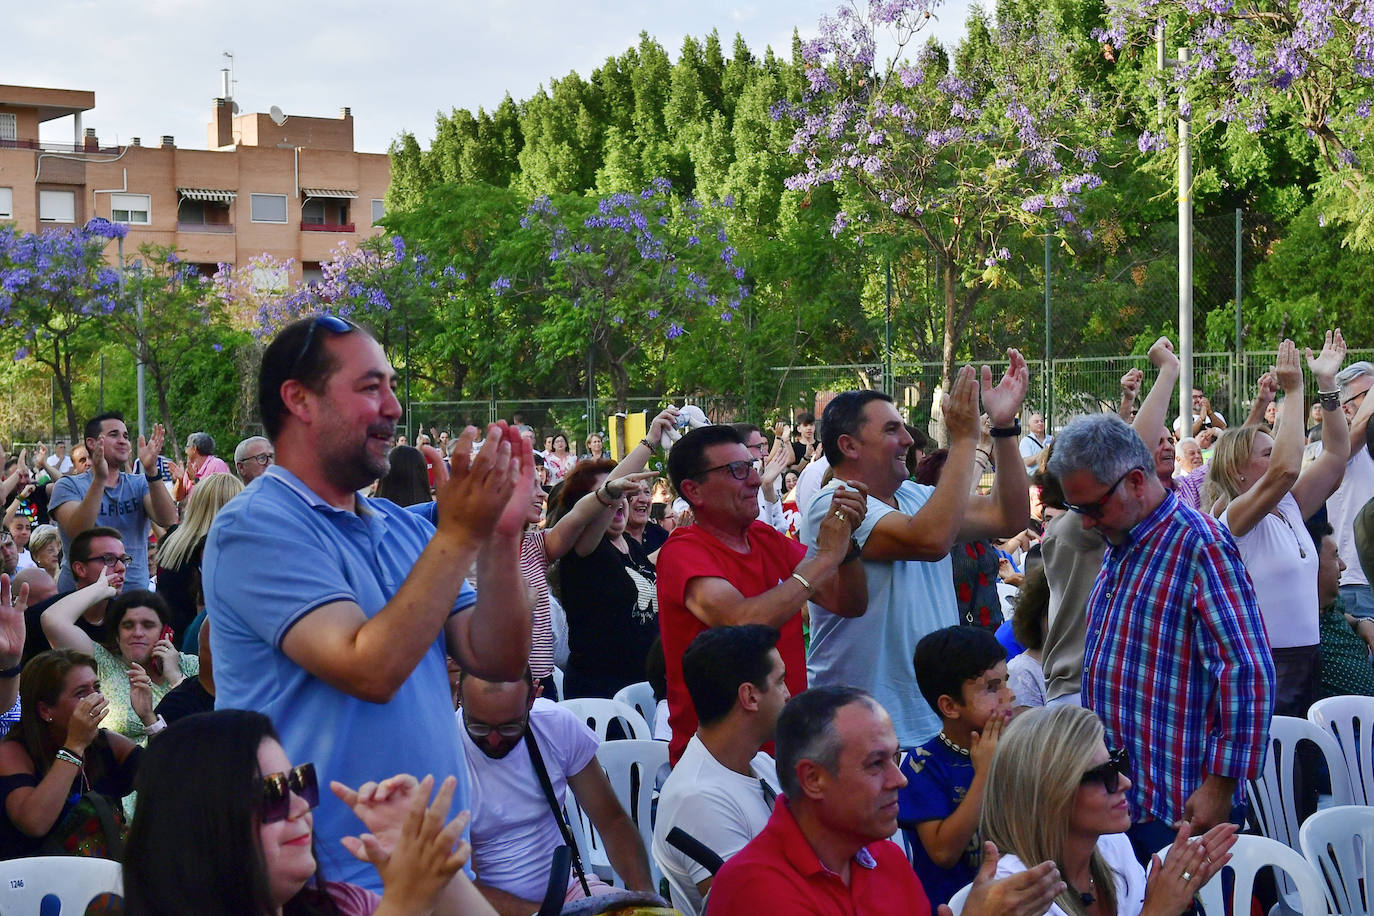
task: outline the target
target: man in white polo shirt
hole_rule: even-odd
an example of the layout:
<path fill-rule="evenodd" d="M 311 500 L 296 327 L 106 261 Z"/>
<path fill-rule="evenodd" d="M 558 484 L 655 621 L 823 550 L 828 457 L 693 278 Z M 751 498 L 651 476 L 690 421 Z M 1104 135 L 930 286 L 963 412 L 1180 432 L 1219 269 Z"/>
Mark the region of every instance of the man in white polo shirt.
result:
<path fill-rule="evenodd" d="M 780 788 L 773 759 L 760 748 L 773 740 L 779 714 L 790 695 L 785 681 L 786 669 L 776 646 L 779 631 L 762 624 L 708 628 L 693 639 L 682 658 L 683 676 L 698 716 L 699 727 L 661 790 L 651 852 L 668 880 L 673 904 L 685 916 L 699 916 L 712 881 L 710 870 L 667 842 L 668 833 L 676 826 L 726 860 L 766 827 Z"/>

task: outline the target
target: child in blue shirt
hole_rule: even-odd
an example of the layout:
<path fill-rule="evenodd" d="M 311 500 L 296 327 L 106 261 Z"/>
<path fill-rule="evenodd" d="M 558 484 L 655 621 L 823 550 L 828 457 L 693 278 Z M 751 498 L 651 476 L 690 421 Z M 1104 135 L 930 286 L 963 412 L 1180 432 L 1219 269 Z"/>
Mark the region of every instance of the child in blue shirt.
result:
<path fill-rule="evenodd" d="M 901 767 L 909 785 L 899 791 L 899 821 L 912 852 L 913 865 L 934 910 L 974 879 L 981 862 L 981 840 L 978 832 L 985 779 L 1002 728 L 1012 714 L 1014 698 L 1007 684 L 1006 652 L 993 633 L 975 626 L 952 626 L 926 635 L 917 644 L 914 660 L 917 681 L 922 694 L 941 718 L 942 728 L 935 738 L 911 752 Z"/>

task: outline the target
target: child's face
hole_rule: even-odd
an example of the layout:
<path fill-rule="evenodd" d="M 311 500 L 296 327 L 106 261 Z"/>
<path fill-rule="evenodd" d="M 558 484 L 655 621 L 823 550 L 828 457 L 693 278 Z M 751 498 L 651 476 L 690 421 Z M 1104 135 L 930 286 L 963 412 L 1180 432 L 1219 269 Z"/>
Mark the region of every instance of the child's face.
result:
<path fill-rule="evenodd" d="M 965 681 L 961 689 L 960 716 L 973 731 L 981 731 L 988 722 L 996 716 L 1006 717 L 1013 709 L 1014 695 L 1009 687 L 1006 662 L 1000 661 L 995 665 L 983 672 L 978 678 Z"/>

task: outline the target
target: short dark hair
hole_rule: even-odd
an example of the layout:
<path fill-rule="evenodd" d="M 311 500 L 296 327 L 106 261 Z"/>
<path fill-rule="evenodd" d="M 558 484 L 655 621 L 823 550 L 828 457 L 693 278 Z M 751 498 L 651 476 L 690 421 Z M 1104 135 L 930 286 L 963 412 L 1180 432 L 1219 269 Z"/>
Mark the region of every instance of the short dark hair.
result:
<path fill-rule="evenodd" d="M 801 411 L 796 415 L 795 424 L 797 427 L 808 424 L 815 424 L 816 418 L 812 412 L 806 411 Z"/>
<path fill-rule="evenodd" d="M 683 677 L 700 725 L 711 725 L 725 718 L 735 706 L 740 683 L 748 682 L 763 690 L 767 689 L 772 666 L 769 656 L 779 639 L 779 632 L 771 626 L 753 624 L 749 625 L 712 627 L 698 634 L 688 646 L 682 657 Z"/>
<path fill-rule="evenodd" d="M 120 657 L 118 640 L 120 625 L 124 616 L 133 608 L 145 607 L 155 612 L 163 626 L 167 626 L 171 619 L 171 610 L 165 598 L 155 592 L 139 589 L 124 592 L 111 599 L 107 607 L 103 627 L 105 648 L 116 658 Z"/>
<path fill-rule="evenodd" d="M 962 688 L 965 682 L 977 678 L 1006 657 L 1006 650 L 991 632 L 979 627 L 956 625 L 937 630 L 926 635 L 918 642 L 913 659 L 918 687 L 929 705 L 939 714 L 938 700 L 942 696 L 949 696 L 962 704 Z"/>
<path fill-rule="evenodd" d="M 667 468 L 670 480 L 676 493 L 683 494 L 682 483 L 697 476 L 703 469 L 703 455 L 708 447 L 719 444 L 744 444 L 745 440 L 733 427 L 726 425 L 711 425 L 690 430 L 673 446 L 668 455 Z"/>
<path fill-rule="evenodd" d="M 838 446 L 838 440 L 841 435 L 856 436 L 864 421 L 863 413 L 868 403 L 878 400 L 892 403 L 893 399 L 882 391 L 864 389 L 841 392 L 825 407 L 821 421 L 821 443 L 827 461 L 831 467 L 836 467 L 844 460 Z"/>
<path fill-rule="evenodd" d="M 1021 587 L 1015 601 L 1012 625 L 1013 635 L 1017 642 L 1026 649 L 1037 651 L 1043 650 L 1045 636 L 1045 616 L 1048 612 L 1050 596 L 1049 588 L 1043 563 L 1033 565 L 1027 561 Z"/>
<path fill-rule="evenodd" d="M 338 362 L 324 343 L 324 339 L 334 335 L 326 329 L 321 333 L 315 333 L 305 353 L 300 352 L 317 319 L 312 316 L 291 323 L 281 330 L 266 349 L 260 362 L 258 384 L 258 404 L 260 417 L 268 439 L 275 439 L 280 432 L 286 408 L 281 396 L 281 385 L 292 379 L 298 380 L 310 390 L 320 393 L 329 377 L 338 369 Z M 354 324 L 354 330 L 363 330 Z"/>
<path fill-rule="evenodd" d="M 762 428 L 755 424 L 746 422 L 740 422 L 738 423 L 728 424 L 747 442 L 750 433 L 757 432 L 762 435 Z"/>
<path fill-rule="evenodd" d="M 94 539 L 100 537 L 113 537 L 123 542 L 123 534 L 115 528 L 106 526 L 97 526 L 82 531 L 72 539 L 68 549 L 68 556 L 69 562 L 87 562 L 90 558 L 90 542 Z"/>
<path fill-rule="evenodd" d="M 876 708 L 878 703 L 867 691 L 851 686 L 828 685 L 811 688 L 788 701 L 780 714 L 775 737 L 776 769 L 780 785 L 788 799 L 797 799 L 801 791 L 795 769 L 803 759 L 810 760 L 831 773 L 835 772 L 842 746 L 834 734 L 833 721 L 839 710 L 855 703 L 863 703 Z"/>
<path fill-rule="evenodd" d="M 101 433 L 101 426 L 105 420 L 116 420 L 127 425 L 125 418 L 119 411 L 107 411 L 87 420 L 83 430 L 83 438 L 87 440 L 100 438 Z"/>
<path fill-rule="evenodd" d="M 1320 515 L 1315 515 L 1306 522 L 1306 526 L 1308 533 L 1319 550 L 1323 538 L 1327 536 L 1334 535 L 1334 529 L 1327 519 Z"/>

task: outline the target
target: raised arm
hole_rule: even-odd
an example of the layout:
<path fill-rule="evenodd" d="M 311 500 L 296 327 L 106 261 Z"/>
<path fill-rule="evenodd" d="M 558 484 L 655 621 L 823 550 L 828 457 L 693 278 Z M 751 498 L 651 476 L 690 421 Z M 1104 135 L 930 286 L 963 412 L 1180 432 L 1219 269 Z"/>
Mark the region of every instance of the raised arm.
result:
<path fill-rule="evenodd" d="M 965 366 L 960 370 L 950 391 L 942 400 L 944 421 L 950 438 L 949 454 L 938 484 L 924 505 L 913 516 L 891 511 L 874 525 L 863 546 L 864 558 L 871 561 L 938 560 L 947 554 L 958 537 L 970 499 L 975 474 L 974 451 L 979 438 L 978 381 L 971 366 Z M 1012 461 L 1019 465 L 1019 451 Z"/>
<path fill-rule="evenodd" d="M 610 473 L 609 478 L 621 477 L 628 474 L 644 470 L 652 456 L 664 433 L 675 428 L 679 411 L 676 407 L 669 405 L 654 418 L 644 439 L 628 450 L 625 456 Z"/>
<path fill-rule="evenodd" d="M 624 497 L 632 497 L 642 492 L 658 474 L 653 471 L 639 471 L 615 478 L 609 478 L 594 491 L 586 494 L 550 528 L 545 531 L 545 552 L 550 561 L 560 558 L 574 548 L 580 556 L 587 556 L 596 549 L 614 516 L 618 500 Z"/>
<path fill-rule="evenodd" d="M 18 697 L 19 685 L 19 670 L 22 660 L 23 647 L 27 633 L 26 623 L 24 615 L 28 600 L 28 585 L 22 586 L 18 595 L 12 595 L 11 577 L 0 573 L 0 711 L 7 711 L 13 707 Z"/>
<path fill-rule="evenodd" d="M 1286 339 L 1280 342 L 1273 375 L 1285 394 L 1275 438 L 1268 466 L 1257 482 L 1253 481 L 1250 488 L 1234 498 L 1226 509 L 1229 528 L 1234 536 L 1240 537 L 1248 533 L 1275 508 L 1298 480 L 1304 443 L 1303 412 L 1303 376 L 1297 350 L 1292 341 Z"/>
<path fill-rule="evenodd" d="M 69 540 L 87 529 L 95 527 L 101 503 L 104 497 L 104 484 L 108 474 L 108 462 L 104 454 L 103 438 L 97 437 L 92 445 L 88 446 L 91 465 L 91 482 L 89 488 L 80 501 L 66 502 L 52 509 L 51 515 Z"/>
<path fill-rule="evenodd" d="M 1009 366 L 997 386 L 993 388 L 991 369 L 983 365 L 981 385 L 983 405 L 992 427 L 992 444 L 995 475 L 991 494 L 971 496 L 960 530 L 959 541 L 981 540 L 992 537 L 1008 537 L 1025 529 L 1030 519 L 1029 482 L 1025 465 L 1020 458 L 1019 440 L 1016 435 L 998 435 L 996 431 L 1011 428 L 1020 412 L 1029 384 L 1029 372 L 1024 357 L 1014 348 L 1008 351 Z"/>
<path fill-rule="evenodd" d="M 1147 445 L 1158 440 L 1160 429 L 1169 427 L 1167 415 L 1180 372 L 1180 365 L 1172 344 L 1166 337 L 1160 337 L 1148 351 L 1150 361 L 1158 373 L 1155 381 L 1136 415 L 1132 427 Z"/>
<path fill-rule="evenodd" d="M 492 534 L 510 499 L 520 474 L 512 456 L 512 435 L 495 425 L 489 427 L 483 448 L 476 458 L 469 458 L 477 430 L 465 429 L 456 452 L 452 477 L 438 492 L 436 532 L 397 592 L 378 613 L 368 619 L 354 601 L 339 601 L 324 605 L 301 618 L 282 639 L 282 650 L 307 671 L 345 693 L 370 702 L 387 702 L 410 675 L 448 619 L 463 582 L 463 574 L 471 566 L 485 540 Z M 469 611 L 456 615 L 457 619 L 473 616 Z"/>
<path fill-rule="evenodd" d="M 1128 424 L 1132 422 L 1135 409 L 1143 379 L 1143 371 L 1133 367 L 1125 373 L 1121 380 L 1121 396 L 1117 414 Z"/>
<path fill-rule="evenodd" d="M 41 624 L 50 644 L 54 648 L 74 649 L 85 654 L 92 654 L 94 647 L 91 638 L 75 624 L 87 609 L 116 595 L 116 590 L 108 583 L 108 569 L 102 568 L 99 578 L 94 583 L 74 591 L 50 605 L 41 615 Z"/>
<path fill-rule="evenodd" d="M 1317 382 L 1318 392 L 1327 395 L 1321 399 L 1325 419 L 1332 422 L 1322 422 L 1322 449 L 1318 456 L 1301 474 L 1291 490 L 1305 519 L 1315 512 L 1341 483 L 1351 449 L 1349 429 L 1339 411 L 1339 394 L 1329 395 L 1337 390 L 1335 378 L 1347 349 L 1339 328 L 1326 333 L 1322 352 L 1315 359 L 1310 348 L 1306 350 L 1309 368 Z M 1299 417 L 1295 424 L 1297 432 L 1302 433 L 1304 417 Z M 1285 416 L 1282 422 L 1289 422 Z"/>
<path fill-rule="evenodd" d="M 144 510 L 153 523 L 165 528 L 178 523 L 178 513 L 172 495 L 160 479 L 155 479 L 159 472 L 157 460 L 163 445 L 165 433 L 162 424 L 156 424 L 150 439 L 140 436 L 138 440 L 138 456 L 148 482 L 148 493 L 145 499 Z M 187 475 L 191 473 L 188 466 Z"/>
<path fill-rule="evenodd" d="M 1257 394 L 1243 425 L 1248 426 L 1264 423 L 1265 414 L 1270 403 L 1274 402 L 1278 389 L 1278 383 L 1271 371 L 1261 374 L 1257 387 Z"/>

